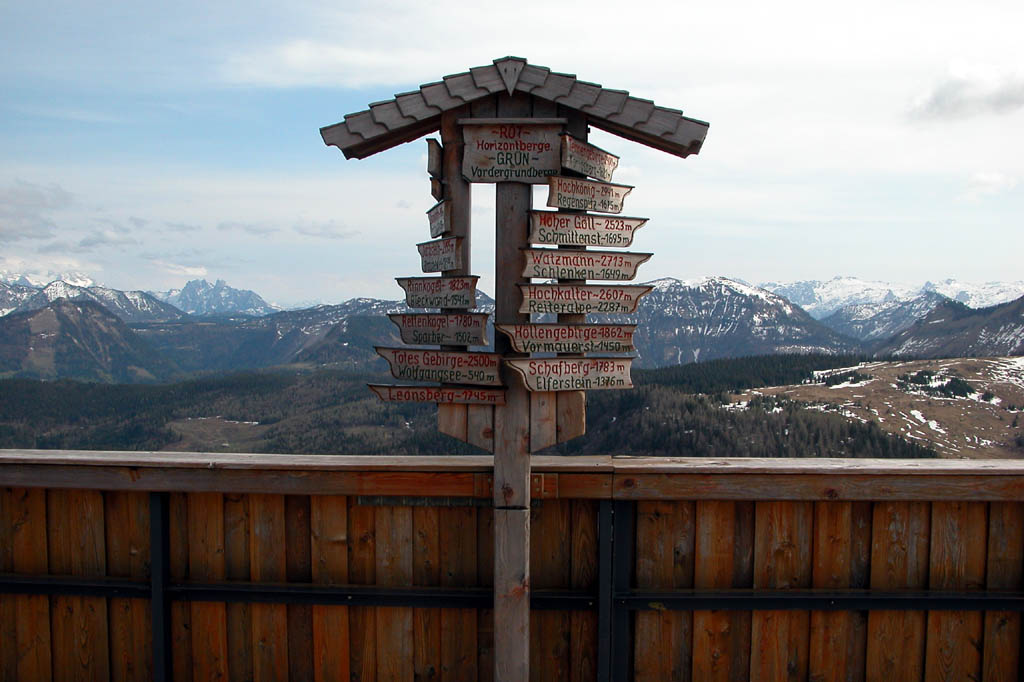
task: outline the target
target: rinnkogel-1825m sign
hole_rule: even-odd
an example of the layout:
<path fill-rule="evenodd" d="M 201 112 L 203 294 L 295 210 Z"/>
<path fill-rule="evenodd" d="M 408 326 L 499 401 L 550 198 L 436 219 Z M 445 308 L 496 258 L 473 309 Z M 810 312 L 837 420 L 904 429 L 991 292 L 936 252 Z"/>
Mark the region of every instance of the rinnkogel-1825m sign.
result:
<path fill-rule="evenodd" d="M 536 392 L 613 389 L 628 389 L 633 387 L 630 375 L 632 358 L 547 358 L 543 359 L 506 359 L 505 363 L 520 374 L 525 381 L 528 390 Z"/>
<path fill-rule="evenodd" d="M 568 284 L 520 284 L 523 300 L 518 312 L 528 313 L 586 314 L 593 313 L 616 314 L 630 314 L 636 312 L 640 298 L 650 292 L 654 287 L 645 285 L 590 285 Z"/>
<path fill-rule="evenodd" d="M 477 353 L 454 351 L 376 347 L 376 352 L 388 361 L 393 376 L 398 379 L 413 381 L 482 385 L 501 385 L 499 374 L 499 355 L 492 353 Z"/>
<path fill-rule="evenodd" d="M 406 305 L 413 308 L 445 308 L 466 309 L 475 307 L 475 289 L 479 277 L 474 275 L 468 276 L 442 277 L 406 277 L 396 278 L 397 283 L 401 286 L 406 293 Z"/>
<path fill-rule="evenodd" d="M 526 265 L 522 273 L 523 277 L 557 279 L 605 280 L 621 281 L 634 279 L 639 265 L 651 258 L 652 253 L 640 253 L 554 249 L 524 249 Z"/>
<path fill-rule="evenodd" d="M 417 345 L 464 345 L 481 346 L 486 345 L 486 333 L 487 313 L 398 313 L 387 315 L 399 329 L 403 343 Z"/>
<path fill-rule="evenodd" d="M 535 244 L 590 246 L 601 247 L 628 247 L 633 243 L 634 232 L 648 222 L 647 218 L 626 217 L 583 214 L 562 213 L 551 211 L 530 211 L 530 230 L 528 241 Z"/>

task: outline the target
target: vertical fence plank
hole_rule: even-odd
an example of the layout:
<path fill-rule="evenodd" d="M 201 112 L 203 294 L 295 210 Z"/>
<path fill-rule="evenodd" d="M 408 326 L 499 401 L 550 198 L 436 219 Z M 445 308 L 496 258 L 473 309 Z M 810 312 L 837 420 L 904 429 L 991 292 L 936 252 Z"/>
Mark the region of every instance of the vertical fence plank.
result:
<path fill-rule="evenodd" d="M 376 583 L 376 534 L 375 511 L 373 507 L 350 504 L 348 517 L 349 521 L 348 543 L 349 557 L 349 579 L 353 584 L 372 585 Z M 377 666 L 376 609 L 372 607 L 352 607 L 350 611 L 350 669 L 353 682 L 371 682 L 377 679 Z"/>
<path fill-rule="evenodd" d="M 44 680 L 52 677 L 51 661 L 50 598 L 45 595 L 19 595 L 15 597 L 3 596 L 4 605 L 11 605 L 2 615 L 6 627 L 16 625 L 16 636 L 10 639 L 10 658 L 16 661 L 16 667 L 7 661 L 8 646 L 4 647 L 5 652 L 3 670 L 23 680 Z M 4 548 L 10 547 L 13 555 L 5 558 L 2 570 L 39 575 L 45 575 L 48 571 L 46 490 L 38 488 L 17 488 L 3 491 L 5 500 L 2 524 L 10 531 L 10 542 L 4 542 Z M 6 679 L 16 679 L 11 675 L 2 676 Z"/>
<path fill-rule="evenodd" d="M 287 495 L 285 499 L 286 553 L 286 576 L 289 583 L 308 583 L 312 582 L 311 545 L 310 497 L 302 495 Z M 289 680 L 313 680 L 313 657 L 312 606 L 304 604 L 288 604 L 287 609 L 287 624 Z"/>
<path fill-rule="evenodd" d="M 636 543 L 636 582 L 638 589 L 663 589 L 693 587 L 695 511 L 693 502 L 681 501 L 637 502 Z M 636 680 L 690 680 L 692 657 L 692 614 L 688 612 L 655 610 L 637 612 L 635 629 L 636 647 L 634 668 Z"/>
<path fill-rule="evenodd" d="M 381 586 L 399 586 L 411 584 L 413 576 L 413 553 L 412 542 L 413 528 L 411 507 L 376 507 L 376 583 Z M 382 681 L 407 680 L 413 678 L 414 651 L 413 622 L 413 609 L 406 607 L 378 607 L 376 625 L 377 633 L 377 679 Z"/>
<path fill-rule="evenodd" d="M 989 522 L 986 588 L 992 590 L 1021 590 L 1024 584 L 1024 502 L 992 502 L 989 509 Z M 985 613 L 983 653 L 983 681 L 988 682 L 1005 682 L 1018 679 L 1021 653 L 1021 618 L 1018 612 L 990 611 Z"/>
<path fill-rule="evenodd" d="M 958 501 L 954 502 L 933 502 L 932 509 L 929 583 L 932 590 L 968 590 L 984 588 L 987 535 L 987 503 Z M 927 679 L 945 680 L 960 679 L 978 680 L 981 676 L 981 645 L 983 632 L 982 612 L 975 611 L 945 611 L 936 610 L 928 612 L 925 675 Z"/>
<path fill-rule="evenodd" d="M 48 490 L 47 497 L 49 567 L 51 573 L 94 577 L 106 575 L 106 562 L 103 495 L 98 491 L 76 490 Z M 51 633 L 53 650 L 53 673 L 56 680 L 110 679 L 107 603 L 103 597 L 54 597 L 52 609 Z"/>
<path fill-rule="evenodd" d="M 225 555 L 226 578 L 230 580 L 251 581 L 249 497 L 243 494 L 225 494 L 224 499 Z M 253 679 L 252 621 L 251 604 L 243 602 L 226 604 L 228 663 L 230 679 L 242 681 Z"/>
<path fill-rule="evenodd" d="M 493 537 L 494 515 L 494 508 L 480 508 L 477 513 L 477 575 L 480 586 L 493 587 L 494 541 Z M 477 669 L 478 679 L 482 682 L 489 682 L 494 679 L 494 642 L 493 609 L 480 609 L 477 618 Z"/>
<path fill-rule="evenodd" d="M 261 494 L 251 494 L 249 498 L 251 531 L 251 574 L 254 582 L 285 582 L 287 574 L 285 504 L 283 495 Z M 285 604 L 254 603 L 252 607 L 252 630 L 253 670 L 254 680 L 288 680 L 288 657 L 287 608 Z"/>
<path fill-rule="evenodd" d="M 590 500 L 571 500 L 570 504 L 571 522 L 570 558 L 571 562 L 571 588 L 597 594 L 598 562 L 598 502 Z M 575 611 L 571 613 L 569 681 L 582 682 L 597 679 L 597 611 L 589 611 Z"/>
<path fill-rule="evenodd" d="M 875 502 L 872 519 L 872 546 L 870 576 L 870 587 L 877 590 L 922 589 L 927 587 L 930 516 L 930 505 L 926 502 Z M 868 613 L 867 680 L 882 682 L 920 679 L 923 674 L 925 647 L 925 611 L 885 611 L 879 610 Z"/>
<path fill-rule="evenodd" d="M 147 493 L 120 491 L 105 492 L 106 549 L 107 574 L 116 577 L 130 577 L 142 579 L 148 577 L 150 556 L 149 543 L 149 498 Z M 142 599 L 110 599 L 108 603 L 111 675 L 111 680 L 152 680 L 152 660 L 151 649 L 152 627 L 149 601 Z"/>
<path fill-rule="evenodd" d="M 15 596 L 0 594 L 0 682 L 18 679 L 18 659 L 17 610 L 18 604 Z M 17 491 L 9 488 L 0 488 L 0 571 L 9 572 L 13 570 L 12 536 L 15 518 L 13 507 L 13 498 Z"/>
<path fill-rule="evenodd" d="M 814 506 L 813 569 L 812 581 L 815 588 L 842 589 L 867 587 L 871 532 L 871 503 L 833 502 L 816 502 Z M 809 673 L 812 680 L 851 682 L 864 679 L 864 661 L 866 649 L 866 613 L 847 611 L 812 611 L 811 616 Z"/>
<path fill-rule="evenodd" d="M 477 509 L 472 507 L 451 507 L 440 509 L 440 585 L 447 587 L 472 587 L 478 585 Z M 476 609 L 443 609 L 441 613 L 441 680 L 478 679 L 477 661 L 478 649 L 477 643 L 478 615 Z"/>
<path fill-rule="evenodd" d="M 168 498 L 169 552 L 169 568 L 171 580 L 175 582 L 183 581 L 189 578 L 189 542 L 188 501 L 185 493 L 171 493 Z M 173 681 L 178 682 L 188 682 L 192 680 L 192 668 L 191 609 L 189 603 L 181 601 L 172 601 L 170 609 L 171 615 L 171 635 L 172 645 L 171 658 Z"/>
<path fill-rule="evenodd" d="M 413 555 L 412 584 L 419 586 L 436 586 L 440 584 L 440 538 L 439 517 L 440 511 L 438 507 L 416 507 L 412 510 L 413 536 L 412 551 Z M 441 609 L 418 608 L 413 610 L 414 650 L 414 680 L 440 680 L 441 660 Z"/>
<path fill-rule="evenodd" d="M 753 583 L 753 549 L 754 505 L 748 502 L 714 501 L 697 501 L 696 506 L 696 540 L 694 585 L 698 589 L 750 588 Z M 748 679 L 750 666 L 751 613 L 739 611 L 694 611 L 693 680 L 725 682 L 737 682 Z"/>
<path fill-rule="evenodd" d="M 570 532 L 570 511 L 568 500 L 550 499 L 532 507 L 530 516 L 531 538 L 530 564 L 531 588 L 540 590 L 551 588 L 566 589 L 570 583 L 571 557 Z M 531 679 L 544 681 L 568 679 L 570 613 L 563 611 L 532 610 L 530 614 L 530 663 Z"/>
<path fill-rule="evenodd" d="M 813 523 L 813 504 L 806 502 L 772 501 L 755 504 L 754 588 L 779 589 L 809 587 L 811 582 L 811 539 Z M 809 638 L 809 611 L 775 611 L 767 610 L 753 613 L 752 621 L 751 678 L 761 680 L 799 680 L 807 677 Z"/>
<path fill-rule="evenodd" d="M 214 581 L 223 580 L 226 574 L 224 536 L 224 512 L 223 495 L 219 493 L 189 493 L 187 497 L 188 503 L 188 540 L 189 578 L 199 581 Z M 192 643 L 193 677 L 197 680 L 223 679 L 228 677 L 228 666 L 226 607 L 224 603 L 202 602 L 192 602 L 190 613 Z"/>
<path fill-rule="evenodd" d="M 311 525 L 312 581 L 318 584 L 344 584 L 348 582 L 348 519 L 347 498 L 342 496 L 312 496 L 310 513 Z M 313 606 L 313 633 L 314 673 L 316 682 L 347 682 L 349 678 L 349 620 L 348 606 Z"/>

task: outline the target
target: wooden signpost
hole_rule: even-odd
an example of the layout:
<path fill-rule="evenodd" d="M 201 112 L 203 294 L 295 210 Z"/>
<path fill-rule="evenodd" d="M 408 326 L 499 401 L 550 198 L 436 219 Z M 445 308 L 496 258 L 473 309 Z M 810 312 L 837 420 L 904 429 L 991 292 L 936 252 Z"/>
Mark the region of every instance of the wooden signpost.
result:
<path fill-rule="evenodd" d="M 525 682 L 530 678 L 530 454 L 585 433 L 585 390 L 631 388 L 631 357 L 603 357 L 590 354 L 634 352 L 632 324 L 587 324 L 586 314 L 633 314 L 651 285 L 588 284 L 587 280 L 630 281 L 652 254 L 606 250 L 629 247 L 647 218 L 619 217 L 632 186 L 610 183 L 620 158 L 587 142 L 591 125 L 683 158 L 700 150 L 708 125 L 640 99 L 509 57 L 381 102 L 321 131 L 327 144 L 336 144 L 349 157 L 363 158 L 438 130 L 441 140 L 427 139 L 427 168 L 436 204 L 426 212 L 432 241 L 417 244 L 423 272 L 442 274 L 438 277 L 400 277 L 408 306 L 439 312 L 391 314 L 404 343 L 438 348 L 378 348 L 396 378 L 436 385 L 369 385 L 383 401 L 438 403 L 438 430 L 494 453 L 494 680 Z M 477 277 L 470 274 L 471 183 L 495 183 L 495 353 L 467 353 L 467 347 L 486 343 L 487 314 L 466 312 L 475 307 Z M 534 211 L 532 185 L 548 184 L 547 206 L 557 210 Z M 597 670 L 611 671 L 615 645 L 599 647 Z M 557 323 L 533 323 L 532 313 L 557 314 Z M 531 283 L 530 278 L 558 280 L 553 283 Z M 559 248 L 530 248 L 531 243 Z M 557 357 L 530 357 L 537 352 Z"/>

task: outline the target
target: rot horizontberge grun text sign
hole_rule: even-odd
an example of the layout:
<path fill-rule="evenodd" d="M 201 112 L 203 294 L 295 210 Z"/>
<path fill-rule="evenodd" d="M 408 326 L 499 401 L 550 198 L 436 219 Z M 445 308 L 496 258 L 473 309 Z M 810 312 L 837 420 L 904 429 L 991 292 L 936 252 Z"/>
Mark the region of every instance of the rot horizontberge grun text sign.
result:
<path fill-rule="evenodd" d="M 495 325 L 496 329 L 508 336 L 514 349 L 518 352 L 529 353 L 568 353 L 579 354 L 589 352 L 615 353 L 634 351 L 632 338 L 636 325 L 564 324 L 541 323 L 537 324 L 505 325 Z"/>
<path fill-rule="evenodd" d="M 499 375 L 499 355 L 494 353 L 477 353 L 454 351 L 376 347 L 376 352 L 387 360 L 391 368 L 392 375 L 397 379 L 446 383 L 501 386 Z"/>
<path fill-rule="evenodd" d="M 396 278 L 397 283 L 406 291 L 406 303 L 409 307 L 418 308 L 449 308 L 466 309 L 475 307 L 475 289 L 479 276 L 471 276 L 441 277 L 414 277 Z"/>
<path fill-rule="evenodd" d="M 548 177 L 549 192 L 547 206 L 556 208 L 586 210 L 617 214 L 622 212 L 624 199 L 632 191 L 633 186 L 613 184 L 561 176 Z"/>
<path fill-rule="evenodd" d="M 461 267 L 462 259 L 461 260 L 460 238 L 448 238 L 416 244 L 421 258 L 421 267 L 423 272 L 439 272 L 455 270 Z"/>
<path fill-rule="evenodd" d="M 548 211 L 531 211 L 529 242 L 539 244 L 591 246 L 602 247 L 627 247 L 632 244 L 635 231 L 648 222 L 647 218 L 626 217 L 563 213 Z"/>
<path fill-rule="evenodd" d="M 563 135 L 561 139 L 561 159 L 562 167 L 605 182 L 611 182 L 613 171 L 617 168 L 619 157 L 569 135 Z"/>
<path fill-rule="evenodd" d="M 400 329 L 401 338 L 404 343 L 418 345 L 486 345 L 486 333 L 487 313 L 459 313 L 451 314 L 429 313 L 414 313 L 412 314 L 388 314 L 389 319 Z"/>
<path fill-rule="evenodd" d="M 464 150 L 462 172 L 464 178 L 470 182 L 483 183 L 514 182 L 534 184 L 545 183 L 548 176 L 556 175 L 560 169 L 560 136 L 563 122 L 534 122 L 527 119 L 462 119 L 463 128 Z"/>
<path fill-rule="evenodd" d="M 616 314 L 630 314 L 636 312 L 640 298 L 652 290 L 653 286 L 635 285 L 587 285 L 565 284 L 519 284 L 523 300 L 518 312 L 528 313 L 586 314 L 593 313 Z"/>
<path fill-rule="evenodd" d="M 528 390 L 536 392 L 613 389 L 628 389 L 633 387 L 630 376 L 631 358 L 547 358 L 545 359 L 513 359 L 505 360 L 506 365 L 518 372 L 524 379 Z"/>
<path fill-rule="evenodd" d="M 526 264 L 522 274 L 524 277 L 556 279 L 610 280 L 622 281 L 635 279 L 638 266 L 648 260 L 653 254 L 603 251 L 582 251 L 555 249 L 524 249 Z"/>
<path fill-rule="evenodd" d="M 398 385 L 368 384 L 369 388 L 381 399 L 390 402 L 431 402 L 451 404 L 470 404 L 505 405 L 505 389 L 435 386 L 408 386 Z"/>

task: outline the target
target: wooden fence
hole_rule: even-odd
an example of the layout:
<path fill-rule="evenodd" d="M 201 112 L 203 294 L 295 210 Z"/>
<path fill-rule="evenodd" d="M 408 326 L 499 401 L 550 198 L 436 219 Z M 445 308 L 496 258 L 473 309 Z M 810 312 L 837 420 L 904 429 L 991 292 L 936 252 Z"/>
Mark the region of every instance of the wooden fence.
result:
<path fill-rule="evenodd" d="M 485 680 L 493 678 L 492 597 L 493 549 L 490 457 L 417 458 L 0 451 L 0 679 Z M 535 680 L 1002 680 L 1021 679 L 1022 569 L 1024 565 L 1024 463 L 999 461 L 731 460 L 537 457 L 533 459 L 531 673 Z"/>

